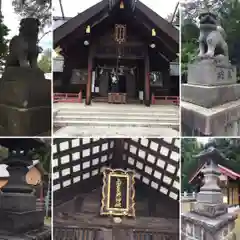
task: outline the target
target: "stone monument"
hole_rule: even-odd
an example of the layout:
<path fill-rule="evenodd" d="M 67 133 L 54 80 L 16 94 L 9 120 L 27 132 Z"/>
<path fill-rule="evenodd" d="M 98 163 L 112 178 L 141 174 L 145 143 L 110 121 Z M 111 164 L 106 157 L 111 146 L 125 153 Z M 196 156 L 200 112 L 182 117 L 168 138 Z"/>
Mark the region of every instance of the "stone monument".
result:
<path fill-rule="evenodd" d="M 39 49 L 37 43 L 39 27 L 40 23 L 38 19 L 32 18 L 26 18 L 21 20 L 19 32 L 19 35 L 14 37 L 10 42 L 9 49 L 9 53 L 3 74 L 0 80 L 0 136 L 33 136 L 42 135 L 46 136 L 50 135 L 51 129 L 51 82 L 45 79 L 44 74 L 38 67 L 37 60 Z"/>
<path fill-rule="evenodd" d="M 0 144 L 8 148 L 9 150 L 9 156 L 0 163 L 8 165 L 9 178 L 7 184 L 1 189 L 0 198 L 0 239 L 25 240 L 31 239 L 42 240 L 51 240 L 51 228 L 47 226 L 44 226 L 44 218 L 45 214 L 44 209 L 41 210 L 36 208 L 36 197 L 33 188 L 26 183 L 26 174 L 28 170 L 27 166 L 32 165 L 32 160 L 28 156 L 29 151 L 41 144 L 34 139 L 7 139 L 3 140 L 0 140 Z"/>
<path fill-rule="evenodd" d="M 240 135 L 240 84 L 237 84 L 236 69 L 229 61 L 228 50 L 228 46 L 225 40 L 225 32 L 222 27 L 218 26 L 217 16 L 211 12 L 205 11 L 199 15 L 200 23 L 199 54 L 193 62 L 188 67 L 188 80 L 187 84 L 182 84 L 182 100 L 181 104 L 183 133 L 186 135 L 229 136 L 236 136 Z M 189 133 L 184 133 L 188 131 Z"/>
<path fill-rule="evenodd" d="M 220 173 L 217 164 L 227 160 L 217 149 L 212 146 L 208 146 L 208 148 L 197 156 L 201 162 L 202 160 L 206 165 L 202 171 L 204 176 L 203 181 L 204 183 L 196 197 L 196 202 L 192 204 L 192 209 L 186 213 L 182 213 L 182 240 L 235 240 L 236 238 L 235 234 L 233 230 L 235 226 L 235 221 L 237 218 L 237 214 L 228 213 L 228 205 L 223 203 L 223 195 L 219 186 L 218 185 L 218 180 Z"/>

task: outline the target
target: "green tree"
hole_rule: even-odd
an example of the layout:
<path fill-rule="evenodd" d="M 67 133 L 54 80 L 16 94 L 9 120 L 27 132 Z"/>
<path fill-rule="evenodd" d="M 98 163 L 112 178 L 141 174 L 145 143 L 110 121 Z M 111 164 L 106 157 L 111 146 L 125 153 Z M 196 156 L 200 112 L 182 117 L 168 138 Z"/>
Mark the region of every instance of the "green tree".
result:
<path fill-rule="evenodd" d="M 12 3 L 15 12 L 22 17 L 34 17 L 39 19 L 42 25 L 41 28 L 42 29 L 46 26 L 50 26 L 51 24 L 51 0 L 13 0 Z"/>
<path fill-rule="evenodd" d="M 192 191 L 195 187 L 188 183 L 190 179 L 198 167 L 198 159 L 194 158 L 194 155 L 198 154 L 201 150 L 202 151 L 204 146 L 198 143 L 196 139 L 195 138 L 185 139 L 182 139 L 182 147 L 181 151 L 182 155 L 182 190 Z M 209 140 L 214 142 L 215 146 L 227 159 L 224 163 L 224 166 L 238 173 L 240 173 L 240 139 L 234 138 L 229 139 L 227 138 L 214 138 Z"/>
<path fill-rule="evenodd" d="M 8 41 L 6 38 L 8 34 L 9 30 L 5 24 L 4 26 L 2 19 L 0 19 L 0 70 L 3 70 L 4 62 L 5 62 L 8 50 L 8 45 L 7 47 Z"/>
<path fill-rule="evenodd" d="M 208 9 L 214 12 L 218 13 L 219 18 L 222 25 L 226 32 L 229 49 L 229 55 L 231 60 L 233 64 L 240 66 L 240 45 L 239 41 L 240 37 L 240 4 L 239 0 L 192 0 L 182 4 L 182 65 L 182 69 L 183 73 L 186 72 L 186 67 L 190 57 L 195 56 L 198 49 L 198 37 L 196 34 L 197 20 L 201 9 Z"/>
<path fill-rule="evenodd" d="M 51 71 L 51 51 L 52 50 L 48 49 L 44 51 L 43 54 L 40 59 L 38 63 L 39 67 L 42 71 L 46 73 L 50 73 Z"/>
<path fill-rule="evenodd" d="M 8 156 L 8 149 L 4 147 L 3 148 L 0 144 L 0 161 Z"/>
<path fill-rule="evenodd" d="M 183 138 L 181 144 L 181 151 L 182 171 L 182 177 L 181 181 L 182 187 L 182 191 L 191 191 L 193 190 L 193 186 L 189 185 L 188 181 L 194 172 L 195 169 L 196 171 L 198 164 L 198 162 L 196 158 L 194 158 L 194 155 L 198 154 L 203 148 L 203 145 L 198 142 L 195 138 Z"/>

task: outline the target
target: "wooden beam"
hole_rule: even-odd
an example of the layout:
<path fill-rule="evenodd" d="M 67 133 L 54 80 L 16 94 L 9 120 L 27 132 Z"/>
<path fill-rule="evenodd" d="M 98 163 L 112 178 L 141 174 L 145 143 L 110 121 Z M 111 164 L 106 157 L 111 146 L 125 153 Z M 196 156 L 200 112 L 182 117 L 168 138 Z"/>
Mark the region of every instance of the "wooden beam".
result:
<path fill-rule="evenodd" d="M 91 105 L 91 94 L 92 96 L 91 92 L 92 78 L 93 59 L 94 45 L 90 45 L 89 47 L 88 62 L 88 78 L 86 88 L 87 88 L 86 91 L 86 105 Z"/>
<path fill-rule="evenodd" d="M 149 217 L 144 217 L 138 216 L 136 219 L 124 218 L 121 224 L 116 223 L 109 217 L 100 217 L 92 214 L 82 213 L 76 213 L 67 213 L 63 215 L 57 216 L 54 217 L 54 227 L 61 227 L 72 226 L 81 228 L 85 228 L 91 227 L 92 229 L 96 228 L 98 229 L 102 227 L 105 228 L 111 227 L 111 228 L 115 227 L 119 227 L 127 229 L 135 229 L 144 231 L 149 230 L 147 231 L 152 231 L 160 233 L 164 233 L 179 234 L 179 219 L 168 218 L 168 219 L 163 218 Z"/>

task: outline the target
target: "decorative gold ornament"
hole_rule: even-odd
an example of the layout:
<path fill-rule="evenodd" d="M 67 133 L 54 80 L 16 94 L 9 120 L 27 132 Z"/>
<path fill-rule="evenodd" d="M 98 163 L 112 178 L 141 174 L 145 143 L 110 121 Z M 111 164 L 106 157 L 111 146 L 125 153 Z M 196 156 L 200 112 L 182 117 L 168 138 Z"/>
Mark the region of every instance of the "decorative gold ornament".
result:
<path fill-rule="evenodd" d="M 124 7 L 124 2 L 122 0 L 120 3 L 120 9 L 124 9 L 125 5 Z"/>
<path fill-rule="evenodd" d="M 100 211 L 101 215 L 120 216 L 124 216 L 135 217 L 135 190 L 134 186 L 135 182 L 134 177 L 134 173 L 131 171 L 127 171 L 120 169 L 114 169 L 107 168 L 103 173 L 103 181 L 102 194 L 101 209 Z"/>
<path fill-rule="evenodd" d="M 59 46 L 57 46 L 54 50 L 57 55 L 62 55 L 60 54 L 62 50 L 63 49 Z"/>
<path fill-rule="evenodd" d="M 91 27 L 88 25 L 86 28 L 86 33 L 89 34 L 91 33 Z"/>
<path fill-rule="evenodd" d="M 154 29 L 152 29 L 152 36 L 156 36 L 156 30 Z"/>
<path fill-rule="evenodd" d="M 116 24 L 115 27 L 115 41 L 120 44 L 121 44 L 126 41 L 126 25 Z"/>

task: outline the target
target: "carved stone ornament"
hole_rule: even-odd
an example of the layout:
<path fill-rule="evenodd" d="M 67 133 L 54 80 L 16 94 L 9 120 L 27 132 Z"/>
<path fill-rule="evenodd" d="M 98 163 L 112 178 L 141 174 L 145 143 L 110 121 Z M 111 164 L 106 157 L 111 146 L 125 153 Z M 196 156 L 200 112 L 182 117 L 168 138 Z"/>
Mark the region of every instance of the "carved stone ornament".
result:
<path fill-rule="evenodd" d="M 113 170 L 114 169 L 106 168 L 103 174 L 103 178 L 102 197 L 100 214 L 103 215 L 121 216 L 125 216 L 134 217 L 135 215 L 135 190 L 134 186 L 135 182 L 134 177 L 134 173 L 131 171 L 126 171 L 121 169 L 117 169 Z"/>
<path fill-rule="evenodd" d="M 226 38 L 226 34 L 224 30 L 218 23 L 217 15 L 211 12 L 207 11 L 203 11 L 199 16 L 200 24 L 199 48 L 199 53 L 198 57 L 203 58 L 211 58 L 216 57 L 220 59 L 224 59 L 229 58 L 228 50 L 228 46 L 225 40 Z"/>

